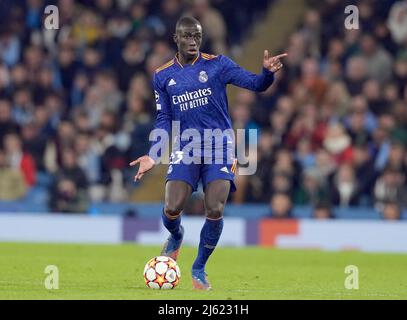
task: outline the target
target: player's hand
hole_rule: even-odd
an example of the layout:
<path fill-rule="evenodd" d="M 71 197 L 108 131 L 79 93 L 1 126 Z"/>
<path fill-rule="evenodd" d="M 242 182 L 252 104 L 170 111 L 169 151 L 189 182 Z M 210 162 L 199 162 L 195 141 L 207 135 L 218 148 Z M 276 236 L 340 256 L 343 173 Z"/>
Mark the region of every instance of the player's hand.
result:
<path fill-rule="evenodd" d="M 152 169 L 155 163 L 155 162 L 152 158 L 147 155 L 144 155 L 133 161 L 128 165 L 132 166 L 135 166 L 136 164 L 140 164 L 138 171 L 135 176 L 134 179 L 134 181 L 140 180 L 144 174 L 145 173 L 151 169 Z"/>
<path fill-rule="evenodd" d="M 271 57 L 270 58 L 268 50 L 265 50 L 264 53 L 263 63 L 263 67 L 272 72 L 276 72 L 282 68 L 283 66 L 282 62 L 279 60 L 282 58 L 288 55 L 289 54 L 285 53 L 275 56 Z"/>

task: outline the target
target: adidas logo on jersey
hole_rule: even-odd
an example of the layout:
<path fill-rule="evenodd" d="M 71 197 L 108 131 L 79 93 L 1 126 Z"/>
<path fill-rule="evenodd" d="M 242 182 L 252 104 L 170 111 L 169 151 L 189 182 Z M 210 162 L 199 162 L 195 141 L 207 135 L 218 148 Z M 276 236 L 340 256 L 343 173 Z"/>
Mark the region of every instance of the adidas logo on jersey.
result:
<path fill-rule="evenodd" d="M 229 172 L 226 166 L 223 167 L 219 170 L 222 171 L 226 173 L 230 173 Z"/>
<path fill-rule="evenodd" d="M 168 84 L 168 86 L 172 86 L 176 84 L 176 83 L 174 79 L 171 79 Z"/>

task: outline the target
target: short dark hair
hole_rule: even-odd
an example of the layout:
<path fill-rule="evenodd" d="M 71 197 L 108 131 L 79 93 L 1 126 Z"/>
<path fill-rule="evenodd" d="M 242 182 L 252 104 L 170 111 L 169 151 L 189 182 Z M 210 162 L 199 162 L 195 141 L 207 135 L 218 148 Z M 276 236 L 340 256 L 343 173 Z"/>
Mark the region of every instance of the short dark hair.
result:
<path fill-rule="evenodd" d="M 191 16 L 183 16 L 177 21 L 176 26 L 176 31 L 182 26 L 186 26 L 201 25 L 201 23 L 195 18 Z"/>
<path fill-rule="evenodd" d="M 335 217 L 334 213 L 332 209 L 332 204 L 327 200 L 319 200 L 315 205 L 313 213 L 313 216 L 315 216 L 317 210 L 324 210 L 328 212 L 328 215 L 330 219 L 334 219 Z"/>

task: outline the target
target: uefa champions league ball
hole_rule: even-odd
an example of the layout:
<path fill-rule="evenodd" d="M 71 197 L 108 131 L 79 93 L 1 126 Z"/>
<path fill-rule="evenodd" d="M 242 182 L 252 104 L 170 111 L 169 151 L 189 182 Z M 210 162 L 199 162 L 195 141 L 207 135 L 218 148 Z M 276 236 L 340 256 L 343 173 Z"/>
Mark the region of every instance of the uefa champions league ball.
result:
<path fill-rule="evenodd" d="M 160 289 L 164 290 L 173 289 L 178 285 L 181 275 L 180 269 L 175 260 L 169 257 L 165 256 L 158 256 L 149 260 L 145 266 L 144 271 L 144 276 L 145 282 L 148 287 L 152 289 Z"/>

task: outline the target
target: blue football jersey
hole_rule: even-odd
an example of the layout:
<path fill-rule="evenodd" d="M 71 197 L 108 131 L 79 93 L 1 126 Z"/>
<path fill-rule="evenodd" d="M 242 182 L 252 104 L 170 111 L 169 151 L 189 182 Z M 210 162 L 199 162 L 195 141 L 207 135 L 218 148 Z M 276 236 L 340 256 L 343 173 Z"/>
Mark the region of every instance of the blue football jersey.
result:
<path fill-rule="evenodd" d="M 242 88 L 260 92 L 265 90 L 273 83 L 274 73 L 264 68 L 260 74 L 254 74 L 242 68 L 228 57 L 221 55 L 211 55 L 200 52 L 192 64 L 182 66 L 176 57 L 156 70 L 153 80 L 157 112 L 155 128 L 164 129 L 171 138 L 172 121 L 179 121 L 181 134 L 187 129 L 195 129 L 201 133 L 203 146 L 206 142 L 204 136 L 204 129 L 217 129 L 224 130 L 233 128 L 228 109 L 226 86 L 232 84 Z M 189 142 L 181 141 L 181 147 Z M 151 143 L 153 145 L 159 141 Z"/>

